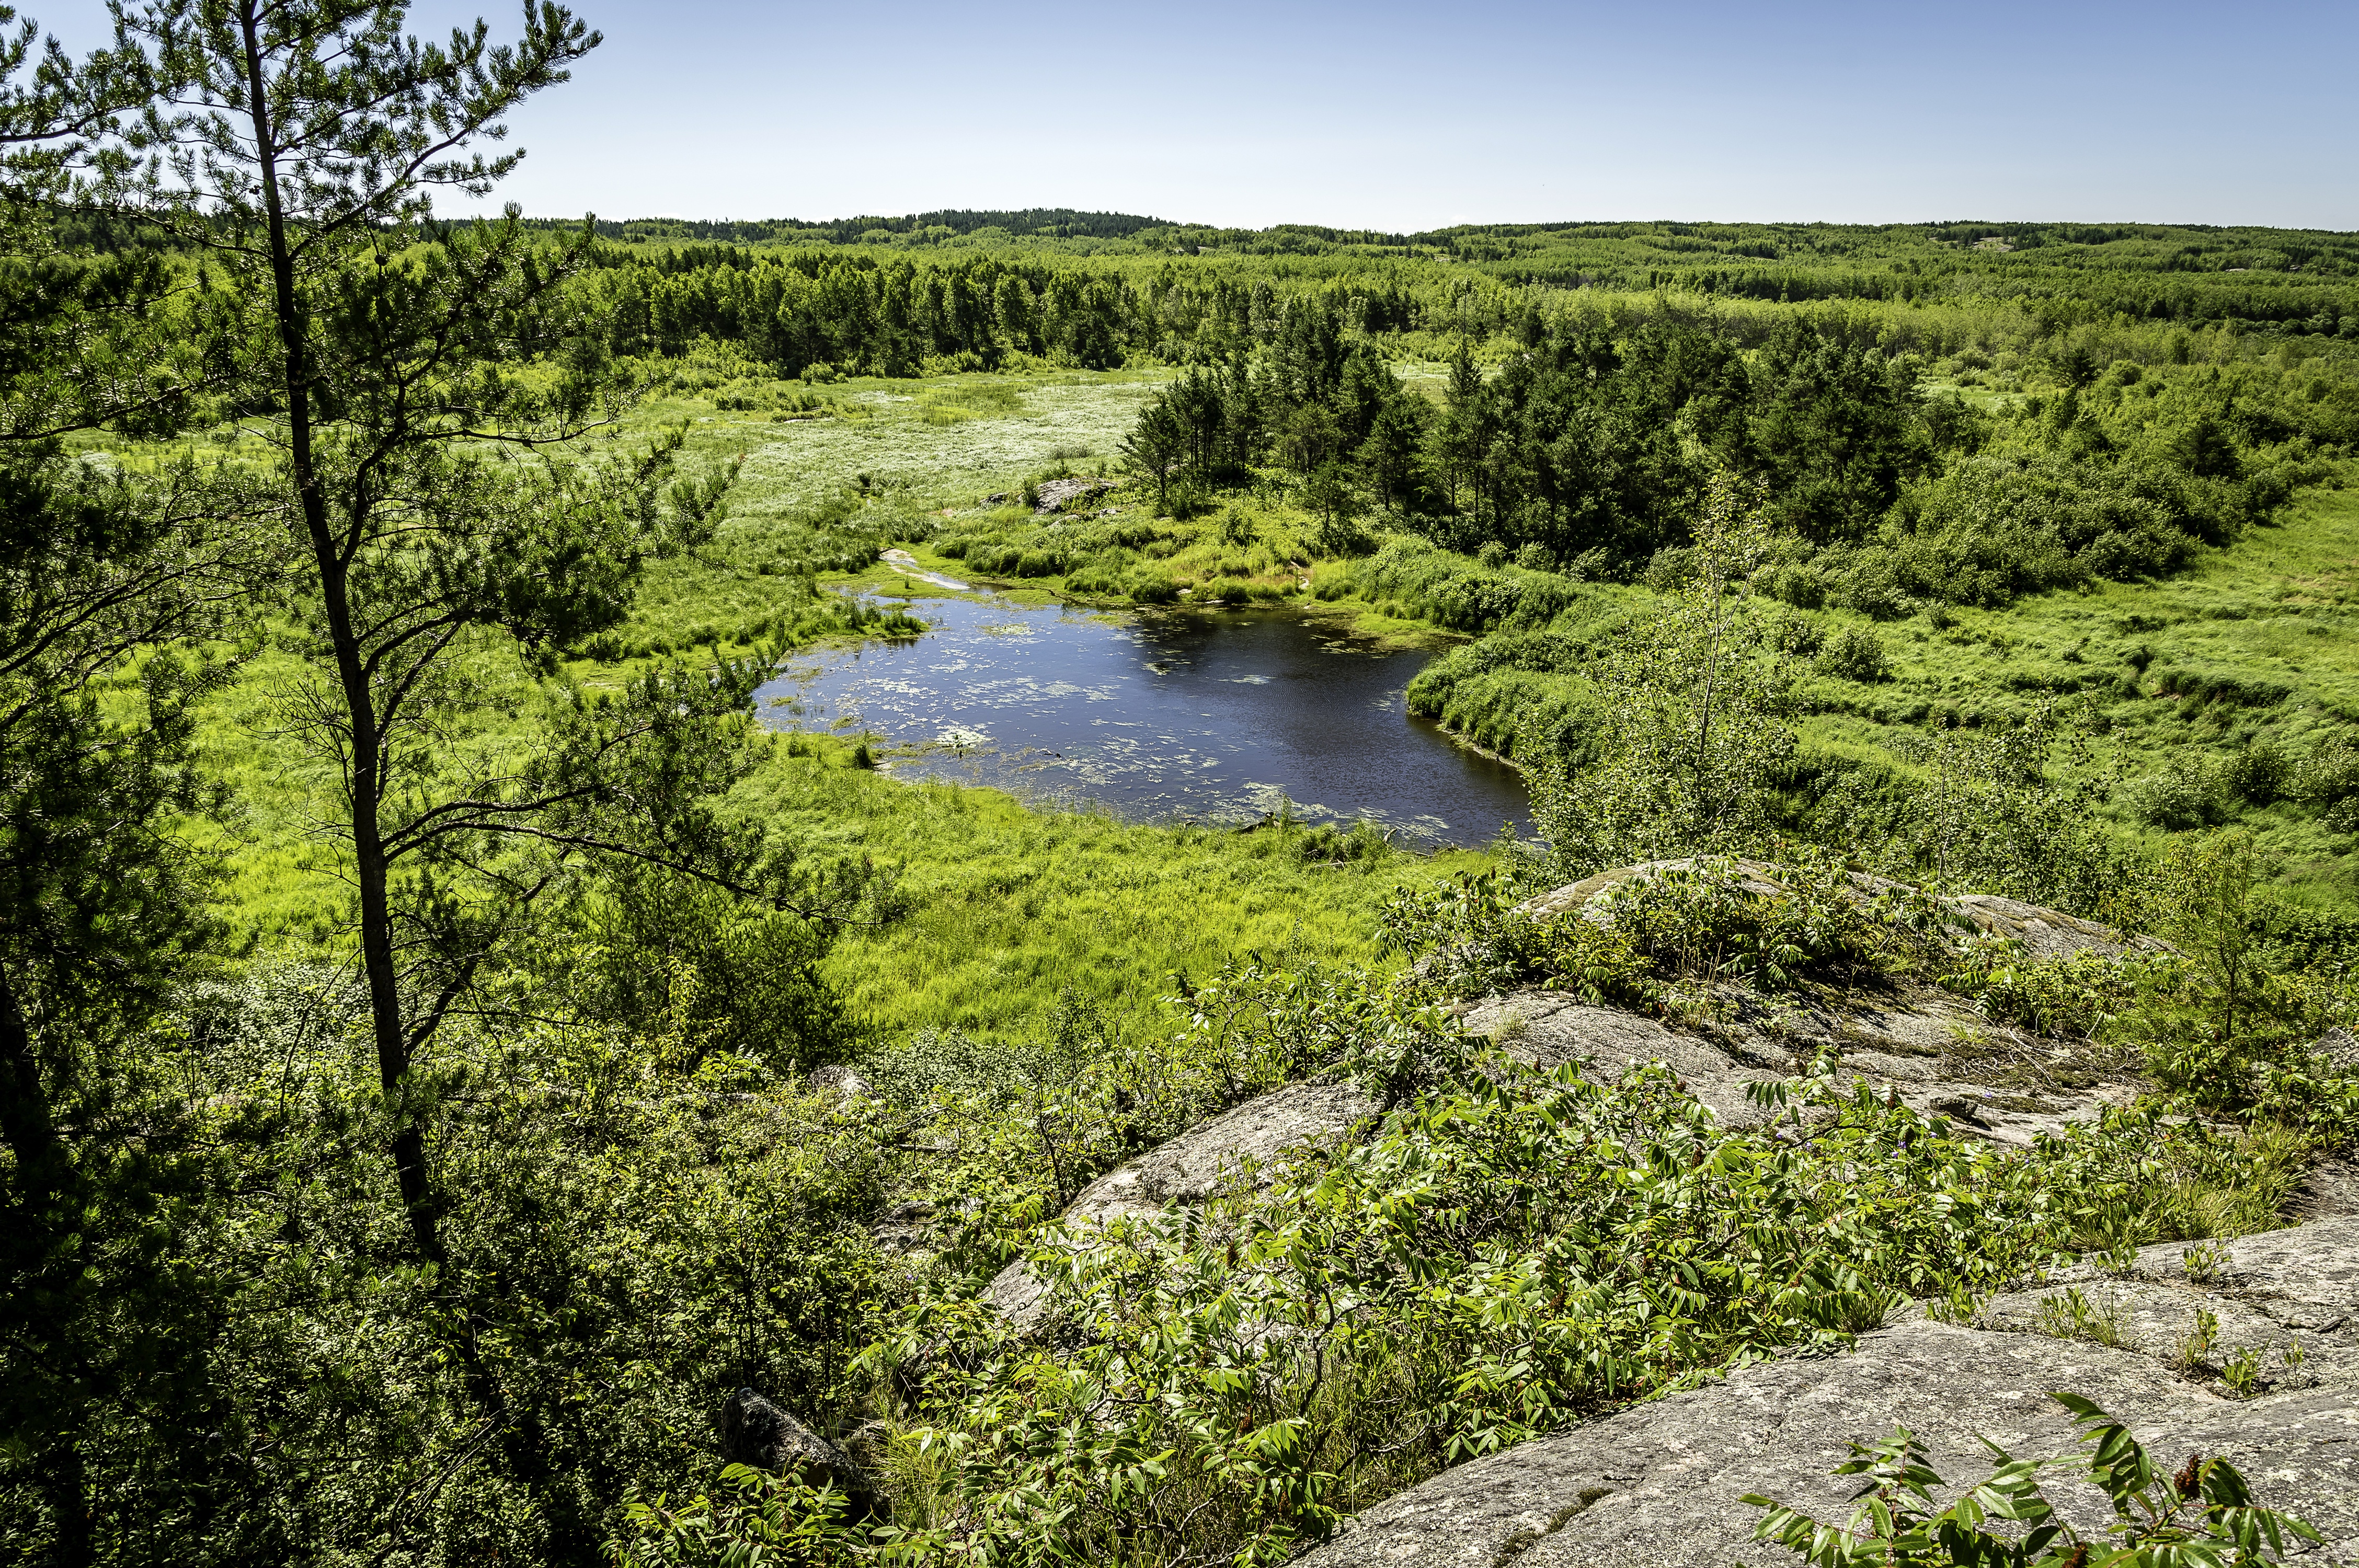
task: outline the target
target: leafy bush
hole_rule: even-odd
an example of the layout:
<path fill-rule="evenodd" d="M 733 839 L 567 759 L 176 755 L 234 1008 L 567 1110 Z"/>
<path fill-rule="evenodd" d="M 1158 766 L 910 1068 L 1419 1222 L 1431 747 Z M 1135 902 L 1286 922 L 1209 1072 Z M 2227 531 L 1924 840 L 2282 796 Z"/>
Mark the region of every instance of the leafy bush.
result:
<path fill-rule="evenodd" d="M 838 1568 L 864 1559 L 866 1531 L 850 1522 L 850 1501 L 842 1493 L 813 1488 L 792 1477 L 773 1475 L 739 1464 L 723 1469 L 715 1496 L 704 1493 L 675 1505 L 664 1495 L 648 1500 L 634 1489 L 621 1505 L 621 1530 L 605 1546 L 613 1568 L 755 1568 L 773 1563 L 804 1568 Z"/>
<path fill-rule="evenodd" d="M 1830 596 L 1830 587 L 1824 571 L 1814 564 L 1798 563 L 1777 568 L 1766 586 L 1766 590 L 1775 597 L 1801 610 L 1816 610 L 1825 605 Z"/>
<path fill-rule="evenodd" d="M 950 1216 L 938 1238 L 946 1268 L 988 1273 L 1016 1255 L 1027 1233 L 1108 1169 L 1243 1100 L 1329 1065 L 1346 1054 L 1352 1042 L 1384 1036 L 1385 1004 L 1349 975 L 1238 960 L 1199 984 L 1177 976 L 1181 990 L 1166 1000 L 1180 1015 L 1178 1028 L 1141 1037 L 1109 1030 L 1094 1010 L 1067 995 L 1039 1038 L 1019 1047 L 981 1044 L 953 1034 L 924 1037 L 908 1046 L 863 1056 L 861 1069 L 947 1141 L 945 1157 L 928 1167 L 923 1178 Z"/>
<path fill-rule="evenodd" d="M 2134 966 L 2085 948 L 2059 959 L 2025 962 L 2018 943 L 1977 935 L 1967 939 L 1937 979 L 1941 988 L 1972 1000 L 1985 1016 L 2053 1038 L 2092 1040 L 2135 995 L 2139 979 Z"/>
<path fill-rule="evenodd" d="M 1822 674 L 1867 684 L 1890 679 L 1890 668 L 1882 641 L 1872 632 L 1857 627 L 1848 627 L 1817 656 L 1816 665 Z"/>
<path fill-rule="evenodd" d="M 2170 831 L 2190 829 L 2219 821 L 2220 806 L 2210 778 L 2199 769 L 2179 767 L 2134 781 L 2124 790 L 2124 803 L 2135 819 Z"/>
<path fill-rule="evenodd" d="M 1960 604 L 2003 606 L 2022 594 L 2071 587 L 2095 577 L 2124 580 L 2163 575 L 2184 567 L 2202 542 L 2225 542 L 2255 515 L 2244 494 L 2185 474 L 2168 463 L 2130 463 L 2018 451 L 1969 459 L 1912 489 L 1895 509 L 1886 537 L 1897 579 L 1919 597 Z"/>
<path fill-rule="evenodd" d="M 1873 1448 L 1853 1443 L 1853 1457 L 1832 1474 L 1865 1477 L 1845 1525 L 1832 1527 L 1762 1495 L 1748 1495 L 1742 1500 L 1765 1510 L 1755 1539 L 1778 1541 L 1816 1568 L 2070 1568 L 2094 1563 L 2108 1568 L 2228 1568 L 2282 1560 L 2289 1541 L 2321 1543 L 2321 1533 L 2301 1519 L 2255 1505 L 2245 1478 L 2226 1458 L 2191 1455 L 2175 1475 L 2160 1469 L 2127 1429 L 2082 1396 L 2057 1392 L 2087 1449 L 2085 1475 L 2111 1501 L 2115 1520 L 2094 1541 L 2058 1517 L 2040 1488 L 2039 1476 L 2061 1459 L 2017 1460 L 1984 1440 L 2000 1463 L 1992 1476 L 1936 1512 L 1930 1489 L 1943 1485 L 1920 1443 L 1904 1427 Z M 1994 1532 L 1988 1520 L 2016 1528 Z"/>
<path fill-rule="evenodd" d="M 1617 628 L 1585 667 L 1598 719 L 1576 752 L 1549 736 L 1529 735 L 1517 747 L 1527 764 L 1535 820 L 1548 843 L 1551 871 L 1563 881 L 1660 856 L 1751 852 L 1768 842 L 1782 806 L 1777 784 L 1797 741 L 1787 718 L 1788 674 L 1762 654 L 1766 630 L 1746 587 L 1767 547 L 1766 524 L 1745 510 L 1734 482 L 1716 480 L 1693 553 L 1691 579 L 1657 612 Z"/>
<path fill-rule="evenodd" d="M 1577 583 L 1558 574 L 1531 572 L 1499 563 L 1480 563 L 1439 548 L 1421 540 L 1396 539 L 1353 567 L 1352 586 L 1369 600 L 1397 599 L 1423 618 L 1452 630 L 1476 633 L 1497 628 L 1543 628 L 1582 596 Z"/>
<path fill-rule="evenodd" d="M 1798 847 L 1793 865 L 1776 868 L 1777 892 L 1756 891 L 1754 871 L 1724 857 L 1657 870 L 1608 889 L 1593 908 L 1535 921 L 1514 907 L 1521 890 L 1495 872 L 1461 878 L 1454 886 L 1398 894 L 1384 916 L 1388 945 L 1419 957 L 1413 977 L 1443 995 L 1470 996 L 1536 980 L 1582 992 L 1593 1000 L 1650 1011 L 1662 1000 L 1665 981 L 1698 987 L 1734 978 L 1763 989 L 1789 990 L 1815 980 L 1909 969 L 1922 963 L 1938 939 L 1940 917 L 1932 903 L 1904 889 L 1870 889 L 1830 858 Z"/>
<path fill-rule="evenodd" d="M 2341 738 L 2317 745 L 2301 762 L 2294 784 L 2294 795 L 2320 811 L 2327 826 L 2338 831 L 2359 831 L 2359 747 Z"/>
<path fill-rule="evenodd" d="M 1403 889 L 1387 903 L 1382 918 L 1387 946 L 1416 959 L 1408 982 L 1413 989 L 1442 997 L 1466 998 L 1535 980 L 1575 991 L 1593 1002 L 1651 1008 L 1659 991 L 1654 962 L 1623 931 L 1575 914 L 1537 921 L 1515 907 L 1526 890 L 1493 871 L 1458 878 L 1454 884 L 1424 891 Z"/>
<path fill-rule="evenodd" d="M 1906 890 L 1864 888 L 1837 861 L 1802 849 L 1794 865 L 1777 867 L 1777 892 L 1757 892 L 1746 869 L 1723 857 L 1635 877 L 1611 889 L 1603 902 L 1603 914 L 1665 977 L 1706 985 L 1724 978 L 1741 978 L 1761 990 L 1790 990 L 1810 978 L 1915 967 L 1940 925 L 1937 909 Z"/>
<path fill-rule="evenodd" d="M 2065 1245 L 2061 1210 L 2122 1201 L 2146 1163 L 2145 1131 L 2125 1119 L 2013 1157 L 1968 1143 L 1904 1108 L 1819 1076 L 1761 1086 L 1766 1127 L 1725 1130 L 1658 1065 L 1599 1086 L 1570 1067 L 1540 1079 L 1462 1037 L 1427 1036 L 1436 1076 L 1419 1099 L 1389 1114 L 1374 1142 L 1307 1154 L 1256 1202 L 1239 1196 L 1192 1214 L 1044 1230 L 1028 1249 L 1032 1269 L 1049 1287 L 1046 1338 L 1025 1338 L 975 1303 L 938 1298 L 910 1310 L 875 1359 L 914 1387 L 924 1422 L 906 1438 L 937 1458 L 931 1476 L 894 1498 L 895 1541 L 909 1553 L 1274 1563 L 1328 1533 L 1343 1516 L 1454 1461 L 1495 1451 L 1745 1355 L 1792 1344 L 1834 1346 L 1885 1318 L 1898 1292 L 1988 1287 Z M 1798 1143 L 1779 1136 L 1788 1123 L 1811 1129 Z"/>
<path fill-rule="evenodd" d="M 2139 1005 L 2121 1021 L 2125 1041 L 2144 1047 L 2149 1070 L 2171 1089 L 2207 1109 L 2257 1109 L 2312 1134 L 2338 1140 L 2348 1133 L 2343 1119 L 2359 1109 L 2359 1078 L 2319 1072 L 2308 1047 L 2327 1026 L 2359 1022 L 2359 1001 L 2342 975 L 2288 974 L 2272 969 L 2264 908 L 2256 898 L 2256 847 L 2251 834 L 2240 828 L 2178 840 L 2137 890 L 2144 914 L 2177 950 L 2142 966 Z"/>
<path fill-rule="evenodd" d="M 2219 783 L 2235 796 L 2256 806 L 2267 806 L 2285 796 L 2294 784 L 2295 771 L 2292 762 L 2278 747 L 2265 738 L 2256 738 L 2239 752 L 2225 760 L 2219 773 Z"/>
<path fill-rule="evenodd" d="M 1816 656 L 1825 644 L 1824 628 L 1816 621 L 1805 616 L 1783 615 L 1776 622 L 1771 640 L 1779 652 L 1805 658 Z"/>
<path fill-rule="evenodd" d="M 1514 756 L 1529 739 L 1566 755 L 1583 755 L 1596 719 L 1586 693 L 1577 686 L 1547 677 L 1581 672 L 1590 657 L 1590 642 L 1563 631 L 1504 633 L 1454 648 L 1428 663 L 1408 684 L 1406 699 L 1410 712 L 1440 720 L 1490 749 Z"/>

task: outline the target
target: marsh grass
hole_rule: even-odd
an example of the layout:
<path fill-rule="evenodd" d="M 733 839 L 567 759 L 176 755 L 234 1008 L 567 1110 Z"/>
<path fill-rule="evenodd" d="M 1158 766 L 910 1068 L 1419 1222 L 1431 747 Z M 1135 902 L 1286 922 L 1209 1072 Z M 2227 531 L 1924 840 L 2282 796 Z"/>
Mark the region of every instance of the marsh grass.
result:
<path fill-rule="evenodd" d="M 847 931 L 827 961 L 828 972 L 863 1017 L 886 1031 L 950 1027 L 973 1035 L 1015 1037 L 1069 995 L 1101 1010 L 1111 1027 L 1147 1017 L 1182 975 L 1200 981 L 1230 957 L 1258 952 L 1271 961 L 1379 967 L 1375 915 L 1397 886 L 1433 883 L 1485 862 L 1480 852 L 1390 853 L 1340 860 L 1316 828 L 1256 832 L 1125 825 L 1103 814 L 1033 812 L 1000 793 L 931 783 L 907 784 L 842 765 L 842 741 L 805 739 L 817 755 L 781 761 L 749 785 L 745 803 L 820 853 L 865 854 L 900 867 L 901 915 L 890 925 Z"/>
<path fill-rule="evenodd" d="M 1020 414 L 1026 406 L 1022 386 L 1004 380 L 977 381 L 959 380 L 930 387 L 916 400 L 916 416 L 923 424 L 944 426 Z M 1062 455 L 1063 448 L 1051 448 L 1051 461 Z"/>

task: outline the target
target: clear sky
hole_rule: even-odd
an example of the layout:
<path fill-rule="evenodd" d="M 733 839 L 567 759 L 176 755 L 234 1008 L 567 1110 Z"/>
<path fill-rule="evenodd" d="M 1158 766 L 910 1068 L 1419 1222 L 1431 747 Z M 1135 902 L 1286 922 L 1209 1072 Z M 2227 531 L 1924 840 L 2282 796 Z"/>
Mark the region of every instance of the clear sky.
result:
<path fill-rule="evenodd" d="M 1402 231 L 1467 222 L 1627 218 L 1877 221 L 2071 218 L 2359 228 L 2359 4 L 1825 4 L 1535 5 L 1238 4 L 808 4 L 801 0 L 581 0 L 577 8 L 606 38 L 570 83 L 532 103 L 513 123 L 529 157 L 504 193 L 537 215 L 822 218 L 953 208 L 1065 206 L 1253 227 L 1290 221 Z M 513 33 L 516 12 L 464 0 L 420 0 L 412 17 L 432 30 L 480 14 Z M 76 0 L 35 15 L 81 42 L 100 7 Z"/>

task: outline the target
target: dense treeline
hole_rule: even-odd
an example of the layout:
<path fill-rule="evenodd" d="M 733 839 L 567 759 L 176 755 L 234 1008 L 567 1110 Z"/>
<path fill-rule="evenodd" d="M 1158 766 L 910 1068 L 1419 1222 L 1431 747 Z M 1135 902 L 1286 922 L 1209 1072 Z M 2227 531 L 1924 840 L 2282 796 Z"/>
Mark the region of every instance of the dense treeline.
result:
<path fill-rule="evenodd" d="M 2083 329 L 2122 330 L 2144 322 L 2337 338 L 2359 337 L 2359 289 L 2179 281 L 2094 271 L 2044 282 L 1986 280 L 1970 293 L 1938 298 L 1891 280 L 1917 275 L 1702 273 L 1503 282 L 1397 264 L 1321 277 L 1173 262 L 1101 266 L 1010 251 L 921 256 L 890 251 L 690 246 L 647 251 L 602 247 L 584 288 L 612 314 L 605 333 L 616 351 L 678 354 L 701 335 L 740 344 L 788 377 L 821 364 L 847 373 L 912 375 L 940 368 L 996 368 L 1014 354 L 1098 369 L 1140 355 L 1169 362 L 1218 359 L 1274 334 L 1286 304 L 1310 297 L 1380 341 L 1412 333 L 1472 335 L 1496 358 L 1533 322 L 1574 308 L 1578 284 L 1680 289 L 1683 297 L 1791 303 L 1859 301 L 1926 307 L 1909 318 L 1876 317 L 1870 330 L 1885 343 L 1937 355 L 1977 348 L 1988 353 Z M 1725 330 L 1756 339 L 1775 328 L 1738 315 Z"/>

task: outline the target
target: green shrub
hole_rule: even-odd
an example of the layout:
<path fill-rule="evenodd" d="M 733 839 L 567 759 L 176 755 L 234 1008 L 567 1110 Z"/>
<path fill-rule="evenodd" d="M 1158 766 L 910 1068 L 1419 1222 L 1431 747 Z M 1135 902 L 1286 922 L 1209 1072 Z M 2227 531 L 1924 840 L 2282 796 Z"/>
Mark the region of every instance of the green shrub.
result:
<path fill-rule="evenodd" d="M 1771 577 L 1767 589 L 1771 595 L 1799 609 L 1814 610 L 1823 607 L 1830 596 L 1830 588 L 1824 572 L 1813 564 L 1801 563 L 1781 567 Z"/>
<path fill-rule="evenodd" d="M 2359 831 L 2359 747 L 2340 737 L 2317 745 L 2302 761 L 2297 772 L 2293 788 L 2295 796 L 2319 811 L 2329 827 L 2341 831 Z"/>
<path fill-rule="evenodd" d="M 1874 683 L 1890 679 L 1890 669 L 1882 640 L 1869 630 L 1849 626 L 1820 653 L 1815 663 L 1821 673 L 1840 678 L 1864 683 Z"/>
<path fill-rule="evenodd" d="M 2092 1040 L 2136 994 L 2139 979 L 2131 965 L 2086 949 L 2059 959 L 2024 962 L 2019 943 L 1982 937 L 1968 940 L 1937 979 L 1941 988 L 1973 1000 L 1980 1011 L 1995 1021 L 2021 1026 L 2045 1037 Z"/>
<path fill-rule="evenodd" d="M 1655 552 L 1642 574 L 1641 580 L 1655 591 L 1667 593 L 1679 591 L 1690 579 L 1694 572 L 1693 552 L 1685 546 L 1667 546 Z"/>
<path fill-rule="evenodd" d="M 799 1568 L 845 1568 L 870 1556 L 863 1550 L 868 1531 L 851 1521 L 851 1500 L 840 1492 L 812 1488 L 797 1478 L 732 1464 L 724 1468 L 713 1491 L 676 1502 L 660 1495 L 650 1501 L 634 1487 L 622 1504 L 620 1530 L 605 1545 L 613 1568 L 737 1568 L 767 1563 L 791 1563 Z"/>
<path fill-rule="evenodd" d="M 1772 634 L 1773 643 L 1780 652 L 1809 659 L 1820 653 L 1825 643 L 1824 630 L 1819 622 L 1806 616 L 1782 615 L 1775 624 Z"/>
<path fill-rule="evenodd" d="M 1762 990 L 1791 990 L 1811 979 L 1913 968 L 1927 955 L 1939 925 L 1939 914 L 1921 898 L 1891 889 L 1869 892 L 1835 860 L 1804 851 L 1778 871 L 1779 891 L 1763 893 L 1747 885 L 1752 876 L 1734 860 L 1712 859 L 1630 879 L 1610 890 L 1601 903 L 1604 917 L 1654 964 L 1662 977 L 1706 986 L 1723 978 L 1741 978 Z"/>
<path fill-rule="evenodd" d="M 2219 803 L 2210 779 L 2199 769 L 2179 767 L 2134 781 L 2124 790 L 2124 803 L 2136 820 L 2168 830 L 2181 831 L 2216 822 L 2220 815 Z"/>
<path fill-rule="evenodd" d="M 1931 1489 L 1944 1487 L 1921 1444 L 1904 1427 L 1873 1448 L 1852 1443 L 1853 1457 L 1832 1474 L 1864 1477 L 1853 1513 L 1843 1527 L 1828 1525 L 1765 1496 L 1750 1494 L 1741 1500 L 1764 1510 L 1755 1539 L 1778 1541 L 1815 1568 L 2053 1568 L 2098 1563 L 2108 1568 L 2242 1568 L 2283 1560 L 2290 1541 L 2322 1542 L 2320 1532 L 2298 1518 L 2256 1506 L 2242 1475 L 2225 1458 L 2191 1455 L 2175 1475 L 2158 1466 L 2125 1427 L 2082 1396 L 2060 1392 L 2052 1396 L 2071 1412 L 2083 1448 L 2085 1477 L 2111 1500 L 2115 1519 L 2093 1539 L 2057 1514 L 2041 1491 L 2040 1474 L 2066 1463 L 2060 1457 L 2019 1461 L 1990 1444 L 1999 1464 L 1991 1476 L 1936 1512 Z"/>
<path fill-rule="evenodd" d="M 2295 770 L 2291 761 L 2275 743 L 2264 738 L 2256 738 L 2225 761 L 2218 774 L 2222 784 L 2236 796 L 2256 806 L 2267 806 L 2287 795 L 2294 783 Z"/>
<path fill-rule="evenodd" d="M 1879 622 L 1904 619 L 1912 610 L 1911 601 L 1902 590 L 1879 574 L 1864 569 L 1855 573 L 1841 589 L 1841 601 L 1846 606 Z"/>

